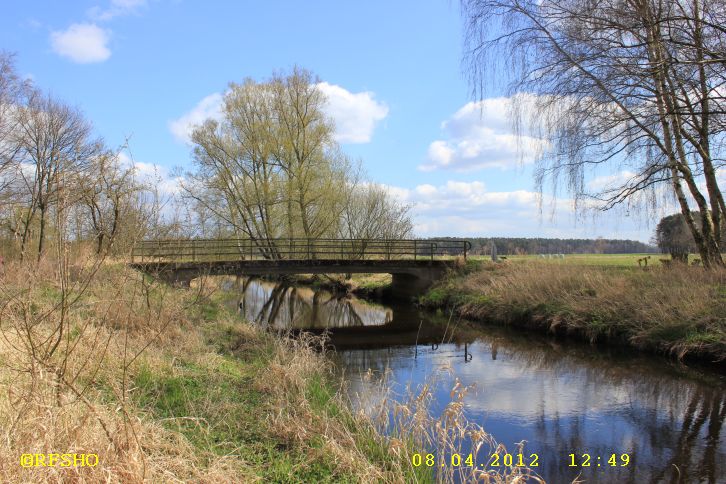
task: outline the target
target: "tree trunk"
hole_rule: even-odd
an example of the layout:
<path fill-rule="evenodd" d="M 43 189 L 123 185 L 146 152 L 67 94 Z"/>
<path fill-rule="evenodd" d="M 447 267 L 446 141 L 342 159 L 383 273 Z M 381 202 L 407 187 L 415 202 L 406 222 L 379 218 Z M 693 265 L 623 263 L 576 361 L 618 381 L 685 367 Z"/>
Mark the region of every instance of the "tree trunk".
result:
<path fill-rule="evenodd" d="M 39 234 L 38 249 L 38 253 L 37 260 L 40 261 L 43 254 L 44 244 L 45 229 L 46 217 L 46 213 L 47 207 L 41 205 L 40 210 L 40 223 Z"/>

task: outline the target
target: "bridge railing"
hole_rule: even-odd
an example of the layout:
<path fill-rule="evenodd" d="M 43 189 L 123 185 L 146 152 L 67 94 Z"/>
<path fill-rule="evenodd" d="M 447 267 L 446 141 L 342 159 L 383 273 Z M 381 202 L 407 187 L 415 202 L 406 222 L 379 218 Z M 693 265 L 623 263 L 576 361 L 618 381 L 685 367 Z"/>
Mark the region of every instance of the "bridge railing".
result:
<path fill-rule="evenodd" d="M 317 239 L 288 238 L 267 240 L 237 239 L 165 239 L 141 241 L 134 246 L 132 253 L 132 262 L 199 262 L 253 260 L 372 260 L 429 259 L 439 256 L 466 256 L 471 245 L 468 241 L 458 240 L 382 239 Z"/>

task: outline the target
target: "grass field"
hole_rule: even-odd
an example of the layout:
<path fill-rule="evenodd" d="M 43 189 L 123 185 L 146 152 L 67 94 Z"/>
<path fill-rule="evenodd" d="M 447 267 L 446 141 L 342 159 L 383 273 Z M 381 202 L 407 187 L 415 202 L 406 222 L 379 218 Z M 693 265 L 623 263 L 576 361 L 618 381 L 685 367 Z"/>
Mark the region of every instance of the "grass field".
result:
<path fill-rule="evenodd" d="M 501 260 L 514 262 L 535 261 L 553 264 L 579 265 L 590 266 L 613 266 L 638 268 L 638 259 L 642 259 L 649 256 L 648 262 L 648 266 L 658 266 L 662 265 L 660 259 L 670 259 L 670 256 L 666 254 L 642 254 L 634 253 L 632 254 L 565 254 L 563 258 L 543 258 L 538 255 L 513 255 L 500 257 Z M 477 255 L 468 257 L 473 260 L 491 260 L 491 256 Z M 690 263 L 699 258 L 698 254 L 692 254 L 688 257 Z"/>

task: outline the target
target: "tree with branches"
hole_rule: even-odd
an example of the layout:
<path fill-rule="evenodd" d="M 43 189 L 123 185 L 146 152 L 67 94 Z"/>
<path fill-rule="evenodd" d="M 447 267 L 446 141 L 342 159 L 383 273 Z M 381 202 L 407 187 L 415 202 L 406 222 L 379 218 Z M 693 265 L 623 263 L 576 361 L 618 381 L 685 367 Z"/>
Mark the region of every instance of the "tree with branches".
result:
<path fill-rule="evenodd" d="M 91 139 L 91 125 L 79 111 L 50 96 L 35 90 L 30 95 L 26 104 L 18 110 L 18 120 L 12 143 L 16 147 L 17 161 L 21 166 L 18 170 L 26 188 L 27 204 L 21 245 L 21 257 L 25 253 L 29 241 L 32 223 L 38 218 L 38 259 L 43 253 L 50 210 L 54 208 L 58 210 L 71 206 L 80 199 L 80 191 L 75 189 L 73 185 L 79 174 L 85 170 L 90 160 L 98 151 L 99 143 Z"/>
<path fill-rule="evenodd" d="M 545 183 L 564 180 L 578 208 L 591 207 L 607 210 L 617 206 L 654 208 L 661 204 L 677 203 L 706 267 L 723 267 L 721 234 L 726 212 L 718 171 L 724 169 L 724 135 L 726 108 L 726 2 L 722 0 L 539 0 L 461 0 L 466 21 L 467 69 L 476 94 L 484 97 L 489 76 L 499 72 L 500 62 L 505 62 L 511 72 L 512 120 L 518 134 L 528 130 L 545 141 L 534 173 L 541 192 Z M 605 184 L 592 184 L 592 178 L 607 169 L 613 170 Z"/>

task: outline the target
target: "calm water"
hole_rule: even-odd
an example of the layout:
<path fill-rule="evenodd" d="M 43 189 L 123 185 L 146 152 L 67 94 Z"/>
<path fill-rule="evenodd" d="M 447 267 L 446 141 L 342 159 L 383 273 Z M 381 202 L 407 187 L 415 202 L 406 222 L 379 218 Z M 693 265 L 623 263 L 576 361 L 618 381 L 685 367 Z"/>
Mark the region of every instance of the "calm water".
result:
<path fill-rule="evenodd" d="M 438 412 L 450 401 L 450 391 L 456 379 L 475 388 L 465 398 L 467 417 L 481 426 L 514 454 L 515 444 L 525 439 L 525 456 L 535 453 L 539 456 L 538 474 L 551 483 L 571 482 L 578 475 L 587 482 L 726 482 L 726 441 L 721 430 L 726 416 L 726 377 L 716 371 L 691 368 L 656 357 L 632 355 L 500 328 L 457 321 L 417 311 L 412 305 L 385 306 L 347 298 L 337 298 L 327 292 L 246 279 L 236 287 L 240 312 L 248 319 L 276 329 L 329 330 L 336 351 L 332 356 L 340 373 L 348 381 L 353 402 L 376 401 L 381 391 L 377 380 L 385 373 L 396 394 L 434 379 L 438 382 L 431 411 Z M 611 467 L 606 461 L 614 454 L 629 454 L 629 466 Z M 583 454 L 590 454 L 590 467 L 569 467 L 572 452 L 580 464 Z M 374 377 L 363 377 L 371 369 Z"/>

